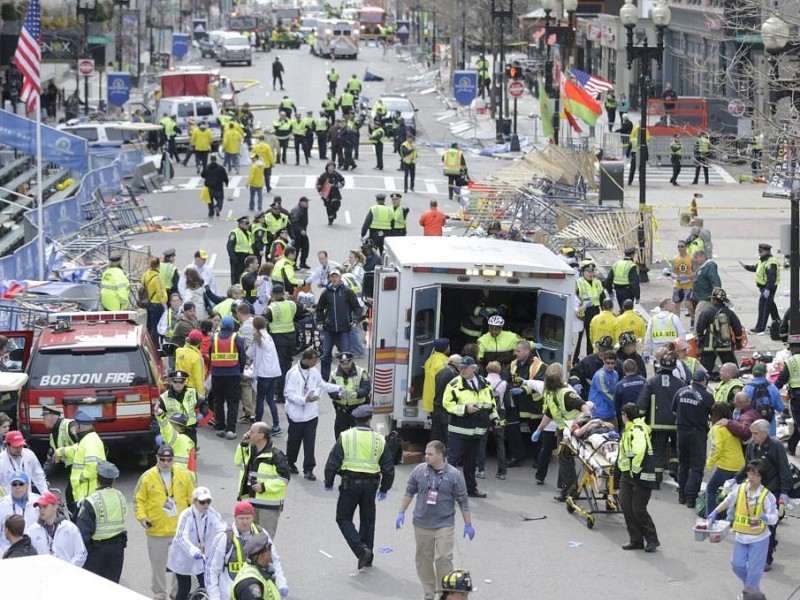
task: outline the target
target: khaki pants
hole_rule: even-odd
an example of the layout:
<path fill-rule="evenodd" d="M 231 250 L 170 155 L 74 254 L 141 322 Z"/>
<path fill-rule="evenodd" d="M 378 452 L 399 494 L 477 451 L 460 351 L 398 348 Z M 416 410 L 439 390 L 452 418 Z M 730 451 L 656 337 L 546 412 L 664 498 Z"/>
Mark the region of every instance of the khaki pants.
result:
<path fill-rule="evenodd" d="M 454 526 L 437 529 L 425 529 L 415 526 L 416 554 L 416 569 L 422 586 L 425 599 L 433 600 L 437 585 L 443 576 L 453 569 Z"/>
<path fill-rule="evenodd" d="M 249 417 L 255 417 L 255 396 L 252 385 L 253 385 L 253 380 L 248 378 L 242 377 L 240 387 L 240 397 L 243 415 Z"/>
<path fill-rule="evenodd" d="M 151 568 L 151 589 L 153 593 L 153 598 L 157 600 L 168 600 L 170 594 L 174 597 L 177 591 L 177 583 L 174 577 L 170 576 L 170 591 L 168 591 L 167 572 L 167 561 L 170 548 L 174 536 L 156 536 L 146 535 L 148 552 Z"/>
<path fill-rule="evenodd" d="M 282 509 L 273 509 L 263 508 L 256 506 L 255 511 L 254 522 L 266 530 L 270 537 L 274 539 L 277 531 L 278 523 Z"/>
<path fill-rule="evenodd" d="M 695 308 L 695 312 L 696 318 L 706 309 L 712 306 L 711 302 L 708 300 L 703 300 L 698 302 Z"/>

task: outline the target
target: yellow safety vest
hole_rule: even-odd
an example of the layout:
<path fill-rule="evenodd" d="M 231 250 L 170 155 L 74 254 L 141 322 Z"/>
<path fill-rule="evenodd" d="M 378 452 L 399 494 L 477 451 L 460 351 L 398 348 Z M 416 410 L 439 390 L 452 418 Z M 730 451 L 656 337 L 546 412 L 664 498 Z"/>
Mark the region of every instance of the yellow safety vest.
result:
<path fill-rule="evenodd" d="M 764 498 L 770 493 L 768 489 L 764 487 L 757 497 L 755 505 L 751 511 L 751 506 L 746 493 L 747 483 L 742 483 L 739 488 L 738 492 L 733 523 L 732 527 L 733 531 L 753 535 L 757 535 L 763 532 L 767 526 L 760 518 L 764 510 Z M 752 519 L 758 520 L 757 526 L 751 526 L 749 522 Z"/>
<path fill-rule="evenodd" d="M 613 278 L 613 285 L 624 287 L 630 285 L 630 272 L 636 265 L 632 260 L 622 259 L 614 263 L 612 268 Z"/>
<path fill-rule="evenodd" d="M 327 132 L 329 128 L 329 124 L 326 117 L 318 117 L 314 122 L 314 128 L 317 133 Z"/>
<path fill-rule="evenodd" d="M 417 159 L 417 150 L 411 142 L 406 141 L 401 145 L 401 149 L 404 148 L 412 150 L 412 151 L 404 156 L 401 150 L 402 160 L 403 164 L 414 164 Z"/>
<path fill-rule="evenodd" d="M 252 246 L 252 236 L 250 232 L 246 232 L 239 227 L 232 231 L 236 237 L 236 243 L 233 251 L 238 254 L 247 254 L 249 255 L 253 253 Z"/>
<path fill-rule="evenodd" d="M 302 120 L 298 121 L 296 120 L 292 122 L 292 131 L 295 136 L 305 136 L 307 132 L 307 124 Z"/>
<path fill-rule="evenodd" d="M 253 450 L 251 446 L 238 446 L 235 462 L 240 466 L 239 491 L 244 489 L 245 478 L 252 479 L 263 485 L 264 490 L 253 495 L 246 494 L 241 497 L 258 506 L 281 507 L 284 501 L 289 480 L 279 475 L 276 467 L 273 463 L 273 449 L 263 452 L 256 457 L 253 465 L 250 465 L 250 454 Z M 248 467 L 253 467 L 249 471 Z"/>
<path fill-rule="evenodd" d="M 281 595 L 275 583 L 270 579 L 265 578 L 257 567 L 250 563 L 246 563 L 239 572 L 234 581 L 231 588 L 230 600 L 237 600 L 235 592 L 236 586 L 242 581 L 246 579 L 255 579 L 262 588 L 262 598 L 265 600 L 281 600 Z"/>
<path fill-rule="evenodd" d="M 243 548 L 242 541 L 236 529 L 234 528 L 230 542 L 231 546 L 231 550 L 235 551 L 235 554 L 231 553 L 230 558 L 226 561 L 225 567 L 231 580 L 234 580 L 246 563 L 243 553 Z M 253 523 L 250 529 L 251 535 L 256 535 L 262 530 L 257 524 Z M 231 559 L 235 556 L 235 561 Z"/>
<path fill-rule="evenodd" d="M 288 216 L 281 212 L 276 216 L 270 211 L 265 216 L 264 226 L 269 233 L 274 236 L 281 229 L 287 228 L 289 220 Z"/>
<path fill-rule="evenodd" d="M 444 152 L 444 175 L 459 175 L 462 171 L 462 167 L 461 163 L 462 159 L 462 153 L 460 150 L 451 148 Z"/>
<path fill-rule="evenodd" d="M 735 378 L 721 384 L 714 390 L 714 398 L 715 402 L 729 402 L 728 398 L 732 389 L 739 387 L 739 391 L 743 390 L 744 385 L 742 381 L 737 378 Z"/>
<path fill-rule="evenodd" d="M 109 267 L 104 270 L 101 280 L 100 289 L 100 298 L 102 309 L 108 311 L 114 311 L 127 310 L 129 302 L 130 288 L 130 284 L 128 278 L 120 267 Z"/>
<path fill-rule="evenodd" d="M 219 347 L 220 341 L 219 332 L 214 337 L 210 357 L 211 365 L 223 368 L 237 366 L 239 357 L 238 348 L 235 342 L 237 334 L 233 332 L 230 337 L 222 340 L 227 347 L 222 349 L 226 351 L 221 352 Z"/>
<path fill-rule="evenodd" d="M 59 448 L 73 445 L 77 443 L 70 430 L 70 426 L 74 421 L 71 419 L 61 418 L 57 430 L 55 434 L 51 433 L 50 438 L 50 446 L 54 451 Z"/>
<path fill-rule="evenodd" d="M 292 131 L 292 123 L 288 120 L 282 120 L 278 119 L 273 122 L 273 126 L 275 130 L 275 136 L 279 141 L 288 139 Z"/>
<path fill-rule="evenodd" d="M 380 459 L 385 447 L 385 438 L 374 431 L 356 427 L 343 431 L 339 438 L 344 453 L 344 457 L 341 468 L 343 471 L 370 474 L 376 474 L 380 472 Z"/>
<path fill-rule="evenodd" d="M 333 377 L 335 384 L 345 389 L 346 394 L 340 395 L 339 399 L 334 401 L 334 404 L 345 407 L 356 406 L 365 403 L 365 397 L 350 398 L 346 397 L 349 392 L 357 391 L 366 372 L 362 367 L 356 365 L 356 372 L 346 378 L 338 373 L 338 369 Z"/>
<path fill-rule="evenodd" d="M 767 282 L 767 268 L 774 265 L 776 269 L 776 274 L 775 285 L 777 286 L 780 282 L 780 267 L 778 261 L 774 256 L 770 256 L 767 260 L 759 262 L 756 268 L 755 277 L 755 282 L 757 286 L 765 286 Z"/>
<path fill-rule="evenodd" d="M 164 284 L 166 290 L 168 290 L 172 287 L 173 283 L 173 278 L 175 273 L 177 269 L 173 263 L 169 262 L 161 262 L 159 268 L 161 277 Z"/>
<path fill-rule="evenodd" d="M 400 206 L 393 208 L 393 213 L 394 217 L 393 222 L 393 230 L 406 230 L 406 225 L 405 212 L 404 207 Z"/>
<path fill-rule="evenodd" d="M 70 476 L 74 499 L 78 502 L 86 497 L 97 489 L 97 463 L 106 459 L 105 449 L 102 441 L 96 432 L 92 431 L 83 436 L 80 441 L 75 445 L 59 449 L 57 453 L 60 458 L 71 457 L 72 465 Z"/>
<path fill-rule="evenodd" d="M 542 396 L 544 401 L 545 408 L 550 410 L 550 415 L 555 422 L 558 430 L 563 430 L 565 426 L 565 422 L 569 420 L 574 420 L 580 411 L 574 410 L 567 411 L 565 405 L 565 394 L 570 391 L 568 387 L 563 387 L 555 392 L 549 390 L 545 390 Z"/>
<path fill-rule="evenodd" d="M 392 210 L 390 207 L 383 205 L 377 204 L 371 207 L 370 211 L 372 214 L 372 221 L 370 225 L 370 229 L 377 230 L 390 230 L 392 227 Z"/>
<path fill-rule="evenodd" d="M 196 422 L 196 414 L 195 409 L 197 402 L 196 390 L 194 388 L 186 387 L 184 393 L 183 402 L 169 395 L 169 389 L 161 394 L 160 398 L 165 406 L 164 411 L 167 417 L 173 414 L 179 413 L 187 416 L 187 426 L 193 426 Z"/>
<path fill-rule="evenodd" d="M 790 375 L 788 383 L 788 386 L 793 389 L 800 389 L 800 355 L 793 355 L 784 362 L 784 363 L 789 370 Z"/>
<path fill-rule="evenodd" d="M 335 111 L 337 107 L 337 102 L 335 98 L 327 98 L 322 101 L 322 106 L 326 111 L 331 112 Z"/>
<path fill-rule="evenodd" d="M 705 154 L 709 152 L 710 146 L 710 141 L 707 137 L 703 136 L 698 139 L 698 150 L 701 154 Z"/>
<path fill-rule="evenodd" d="M 639 474 L 641 480 L 655 483 L 656 478 L 655 471 L 651 472 L 642 472 L 645 456 L 653 456 L 651 440 L 649 433 L 649 428 L 645 423 L 643 418 L 637 418 L 631 422 L 627 423 L 621 437 L 617 463 L 617 465 L 621 472 L 629 472 L 634 475 Z M 637 433 L 644 436 L 646 444 L 643 452 L 636 452 L 633 447 L 633 441 Z"/>
<path fill-rule="evenodd" d="M 95 516 L 95 532 L 91 535 L 91 540 L 100 541 L 112 538 L 126 531 L 127 503 L 123 494 L 114 488 L 108 487 L 96 491 L 86 497 L 85 501 L 92 506 Z"/>
<path fill-rule="evenodd" d="M 352 108 L 354 104 L 354 98 L 352 94 L 348 92 L 343 92 L 340 100 L 340 104 L 342 108 Z"/>
<path fill-rule="evenodd" d="M 295 330 L 294 320 L 297 310 L 297 305 L 292 301 L 286 300 L 271 302 L 268 307 L 272 315 L 272 319 L 269 323 L 268 328 L 269 332 L 277 334 L 286 333 L 293 333 Z"/>
<path fill-rule="evenodd" d="M 360 92 L 362 85 L 360 81 L 356 78 L 352 78 L 348 81 L 346 89 L 350 92 Z"/>
<path fill-rule="evenodd" d="M 327 78 L 329 82 L 338 82 L 339 78 L 339 73 L 334 71 L 327 73 Z"/>
<path fill-rule="evenodd" d="M 667 341 L 675 339 L 678 335 L 675 327 L 671 318 L 671 313 L 669 313 L 666 318 L 659 317 L 658 315 L 653 318 L 653 326 L 651 330 L 651 336 L 654 342 L 660 343 L 665 340 Z"/>
<path fill-rule="evenodd" d="M 601 282 L 594 279 L 590 281 L 581 276 L 578 280 L 577 285 L 578 295 L 581 301 L 581 307 L 578 312 L 578 316 L 584 316 L 585 312 L 584 303 L 590 301 L 592 306 L 600 306 L 600 300 L 603 290 Z"/>

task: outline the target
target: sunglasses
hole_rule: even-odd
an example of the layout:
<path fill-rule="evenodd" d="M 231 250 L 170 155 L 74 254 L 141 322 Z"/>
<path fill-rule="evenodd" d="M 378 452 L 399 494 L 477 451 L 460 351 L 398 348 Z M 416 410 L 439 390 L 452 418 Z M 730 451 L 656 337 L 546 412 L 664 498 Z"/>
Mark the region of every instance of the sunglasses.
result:
<path fill-rule="evenodd" d="M 13 487 L 23 487 L 27 485 L 27 483 L 19 482 L 15 482 L 11 483 L 12 488 Z"/>
<path fill-rule="evenodd" d="M 173 461 L 173 458 L 169 457 L 160 457 L 158 458 L 159 462 L 167 463 Z"/>
<path fill-rule="evenodd" d="M 211 499 L 206 499 L 208 500 L 198 500 L 198 503 L 202 505 L 210 505 L 211 503 Z"/>

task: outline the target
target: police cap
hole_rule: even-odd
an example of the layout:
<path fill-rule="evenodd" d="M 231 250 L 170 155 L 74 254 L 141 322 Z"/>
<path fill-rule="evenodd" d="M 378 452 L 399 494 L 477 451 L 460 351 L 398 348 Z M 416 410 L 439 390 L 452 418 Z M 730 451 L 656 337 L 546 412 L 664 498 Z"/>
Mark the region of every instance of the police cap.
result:
<path fill-rule="evenodd" d="M 97 465 L 96 470 L 98 476 L 107 479 L 115 479 L 119 477 L 120 472 L 116 465 L 108 461 L 100 461 Z"/>
<path fill-rule="evenodd" d="M 121 254 L 118 252 L 114 252 L 110 253 L 108 258 L 109 262 L 113 263 L 117 262 L 121 262 L 122 258 Z"/>
<path fill-rule="evenodd" d="M 62 416 L 62 413 L 57 409 L 52 406 L 47 405 L 43 405 L 42 407 L 42 411 L 43 415 L 47 415 L 48 414 L 58 416 Z"/>
<path fill-rule="evenodd" d="M 165 250 L 164 250 L 163 254 L 164 258 L 168 258 L 176 255 L 176 250 L 173 248 L 169 248 Z"/>
<path fill-rule="evenodd" d="M 92 416 L 85 410 L 82 408 L 77 411 L 74 417 L 75 422 L 82 424 L 93 423 L 96 419 Z"/>
<path fill-rule="evenodd" d="M 268 534 L 262 531 L 251 538 L 244 546 L 244 554 L 249 557 L 252 557 L 261 553 L 269 546 L 271 546 Z"/>
<path fill-rule="evenodd" d="M 624 255 L 627 256 L 631 256 L 635 254 L 637 250 L 635 247 L 630 247 L 624 250 Z"/>
<path fill-rule="evenodd" d="M 367 419 L 373 416 L 373 408 L 371 405 L 363 404 L 354 409 L 352 413 L 351 413 L 354 419 Z"/>
<path fill-rule="evenodd" d="M 385 194 L 381 193 L 377 194 L 376 195 L 376 201 L 380 203 L 385 202 L 386 196 Z"/>

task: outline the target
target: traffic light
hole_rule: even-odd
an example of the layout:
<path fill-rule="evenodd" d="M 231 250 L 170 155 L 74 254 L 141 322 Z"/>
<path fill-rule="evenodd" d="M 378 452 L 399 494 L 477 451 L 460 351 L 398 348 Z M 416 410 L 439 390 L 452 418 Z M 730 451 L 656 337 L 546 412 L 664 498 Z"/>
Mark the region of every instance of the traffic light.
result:
<path fill-rule="evenodd" d="M 523 69 L 519 65 L 515 63 L 506 67 L 506 78 L 513 80 L 518 80 L 523 78 Z"/>

